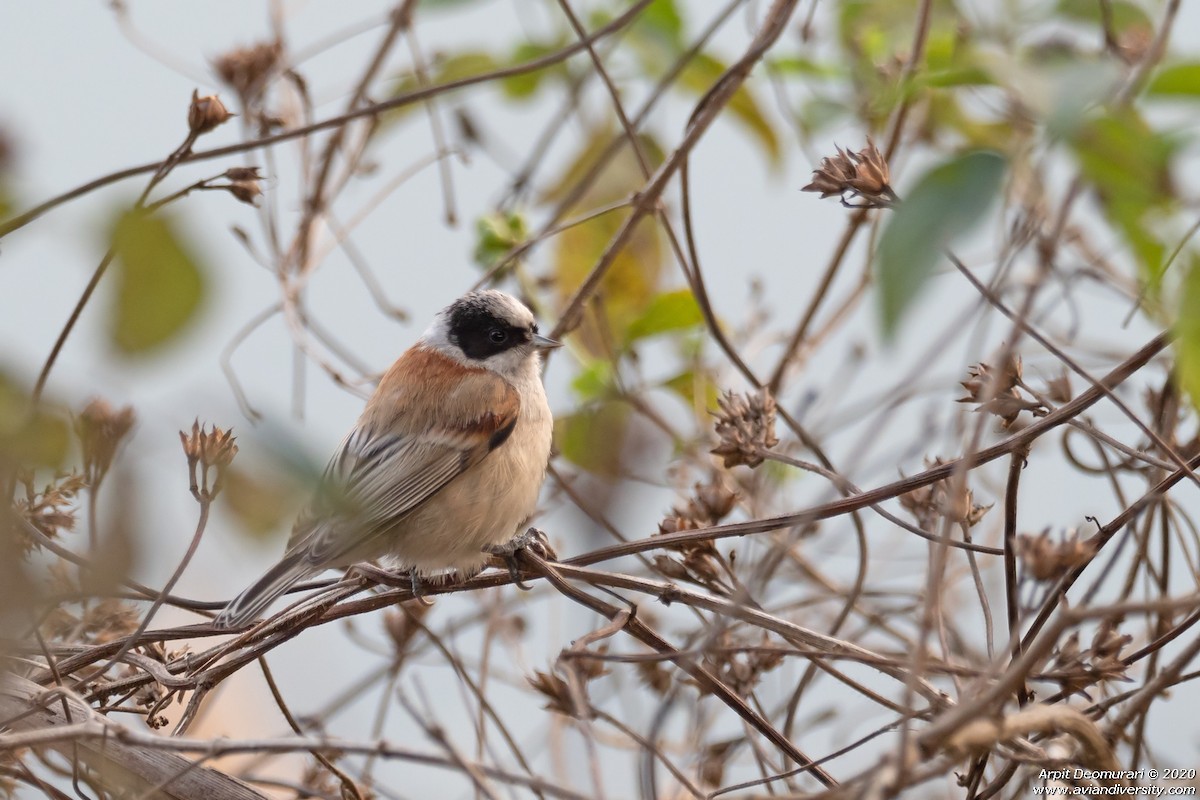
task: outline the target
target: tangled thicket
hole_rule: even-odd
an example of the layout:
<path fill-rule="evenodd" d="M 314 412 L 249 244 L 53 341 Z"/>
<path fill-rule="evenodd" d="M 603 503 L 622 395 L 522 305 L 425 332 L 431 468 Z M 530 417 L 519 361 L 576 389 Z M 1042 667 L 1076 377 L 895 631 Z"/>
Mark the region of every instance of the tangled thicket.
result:
<path fill-rule="evenodd" d="M 569 395 L 555 398 L 556 448 L 544 497 L 553 549 L 522 555 L 524 595 L 502 566 L 430 589 L 431 603 L 355 572 L 306 585 L 303 597 L 232 637 L 207 624 L 220 602 L 175 593 L 221 502 L 250 529 L 278 529 L 305 489 L 244 465 L 232 430 L 196 421 L 174 456 L 155 451 L 197 508 L 185 556 L 151 586 L 130 577 L 129 480 L 120 468 L 136 412 L 95 399 L 72 415 L 46 397 L 46 382 L 79 314 L 72 314 L 32 390 L 0 382 L 0 475 L 8 489 L 0 563 L 4 671 L 0 680 L 0 791 L 88 797 L 352 797 L 444 796 L 625 797 L 893 796 L 916 789 L 974 799 L 1024 796 L 1064 768 L 1107 771 L 1075 782 L 1096 785 L 1197 781 L 1164 753 L 1199 734 L 1182 711 L 1200 673 L 1200 542 L 1193 516 L 1200 454 L 1194 399 L 1200 379 L 1200 275 L 1191 184 L 1171 178 L 1189 165 L 1178 132 L 1156 127 L 1155 102 L 1200 96 L 1200 72 L 1166 46 L 1181 4 L 1063 3 L 1016 21 L 982 20 L 951 2 L 730 3 L 718 10 L 678 1 L 545 5 L 552 21 L 507 51 L 425 51 L 422 4 L 392 6 L 335 116 L 314 117 L 308 68 L 286 36 L 230 49 L 210 64 L 215 89 L 181 102 L 180 147 L 146 170 L 140 198 L 119 216 L 92 283 L 116 282 L 112 343 L 132 358 L 184 334 L 205 289 L 205 267 L 172 222 L 194 192 L 216 191 L 258 208 L 233 235 L 278 283 L 278 300 L 218 352 L 248 421 L 261 417 L 229 357 L 265 320 L 281 318 L 304 361 L 352 392 L 374 377 L 314 316 L 308 280 L 338 253 L 353 262 L 381 315 L 405 321 L 352 241 L 353 228 L 419 169 L 439 169 L 440 198 L 418 198 L 456 225 L 455 171 L 464 155 L 507 162 L 509 180 L 475 228 L 479 280 L 519 291 L 571 346 L 548 366 L 571 373 Z M 755 267 L 700 258 L 722 225 L 698 226 L 693 207 L 711 191 L 694 151 L 726 119 L 774 171 L 799 149 L 818 155 L 795 214 L 841 213 L 827 240 L 797 242 L 794 231 L 771 231 L 781 263 Z M 323 632 L 367 677 L 290 692 L 274 675 Z M 279 714 L 279 736 L 244 736 L 224 681 L 254 673 Z M 491 112 L 533 98 L 538 134 L 502 145 Z M 1083 62 L 1106 72 L 1068 112 L 1045 105 L 1048 90 L 1079 90 L 1068 68 Z M 186 182 L 181 171 L 211 158 L 199 145 L 235 125 L 242 134 L 210 176 Z M 414 128 L 428 136 L 425 154 L 392 164 L 375 143 Z M 124 172 L 0 221 L 7 235 Z M 713 274 L 745 274 L 746 303 L 709 291 Z M 1064 520 L 1058 501 L 1083 497 L 1091 517 Z M 683 130 L 664 123 L 663 106 L 688 109 Z M 675 499 L 647 510 L 644 483 Z M 961 255 L 956 241 L 981 220 L 987 224 Z M 859 333 L 881 317 L 889 345 Z M 191 624 L 156 624 L 164 609 Z M 0 211 L 7 148 L 0 139 Z"/>

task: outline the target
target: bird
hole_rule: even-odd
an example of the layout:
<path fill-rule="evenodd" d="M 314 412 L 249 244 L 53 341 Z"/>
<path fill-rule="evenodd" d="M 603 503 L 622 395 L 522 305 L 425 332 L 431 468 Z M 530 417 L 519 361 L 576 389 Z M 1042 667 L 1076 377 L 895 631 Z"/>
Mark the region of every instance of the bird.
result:
<path fill-rule="evenodd" d="M 386 557 L 408 569 L 415 589 L 421 576 L 453 570 L 469 575 L 479 571 L 492 553 L 523 540 L 516 534 L 535 512 L 550 457 L 553 421 L 541 377 L 542 354 L 562 344 L 540 334 L 532 312 L 512 295 L 492 289 L 467 292 L 437 314 L 429 328 L 383 375 L 358 420 L 333 455 L 306 508 L 297 517 L 283 558 L 218 613 L 213 625 L 226 630 L 244 627 L 296 582 L 328 569 Z"/>

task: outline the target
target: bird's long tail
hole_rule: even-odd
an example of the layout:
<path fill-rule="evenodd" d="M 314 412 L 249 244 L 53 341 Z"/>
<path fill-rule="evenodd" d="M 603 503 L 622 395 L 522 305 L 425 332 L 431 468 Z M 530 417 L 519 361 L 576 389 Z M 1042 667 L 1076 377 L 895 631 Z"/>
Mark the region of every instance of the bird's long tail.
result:
<path fill-rule="evenodd" d="M 240 628 L 255 618 L 272 602 L 298 581 L 312 574 L 316 571 L 303 552 L 294 552 L 286 555 L 283 559 L 227 605 L 215 619 L 213 624 L 218 628 L 227 630 Z"/>

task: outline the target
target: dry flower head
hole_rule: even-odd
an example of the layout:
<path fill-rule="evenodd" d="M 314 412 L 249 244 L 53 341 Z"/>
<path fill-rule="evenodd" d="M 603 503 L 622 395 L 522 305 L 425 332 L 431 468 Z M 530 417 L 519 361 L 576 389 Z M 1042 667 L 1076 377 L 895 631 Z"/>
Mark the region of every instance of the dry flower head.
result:
<path fill-rule="evenodd" d="M 1020 535 L 1017 539 L 1017 552 L 1025 574 L 1037 581 L 1043 582 L 1056 580 L 1077 567 L 1086 564 L 1095 555 L 1096 545 L 1089 539 L 1082 539 L 1077 532 L 1073 531 L 1059 541 L 1051 540 L 1048 528 L 1038 536 Z"/>
<path fill-rule="evenodd" d="M 263 194 L 260 182 L 262 178 L 258 167 L 235 167 L 227 170 L 223 177 L 229 180 L 229 183 L 221 187 L 226 189 L 237 199 L 241 202 L 257 207 Z"/>
<path fill-rule="evenodd" d="M 1004 429 L 1011 427 L 1022 411 L 1030 411 L 1036 416 L 1045 416 L 1046 410 L 1041 402 L 1024 398 L 1019 389 L 1022 377 L 1022 363 L 1020 357 L 1010 353 L 998 369 L 983 361 L 968 368 L 968 379 L 959 383 L 967 393 L 956 402 L 977 404 L 975 411 L 993 414 L 999 418 Z"/>
<path fill-rule="evenodd" d="M 1132 642 L 1132 636 L 1121 634 L 1118 629 L 1121 620 L 1109 618 L 1102 621 L 1094 634 L 1090 647 L 1085 650 L 1081 649 L 1079 631 L 1073 632 L 1055 652 L 1052 666 L 1048 676 L 1057 681 L 1066 695 L 1078 694 L 1089 700 L 1093 699 L 1087 691 L 1089 687 L 1109 681 L 1128 681 L 1128 666 L 1120 657 L 1121 651 Z"/>
<path fill-rule="evenodd" d="M 261 96 L 267 81 L 276 69 L 282 54 L 282 46 L 280 42 L 274 41 L 233 49 L 219 57 L 213 62 L 213 66 L 222 82 L 234 89 L 245 106 Z"/>
<path fill-rule="evenodd" d="M 953 476 L 913 490 L 902 495 L 898 499 L 902 507 L 908 511 L 922 528 L 932 531 L 943 517 L 954 523 L 972 527 L 979 523 L 993 505 L 976 504 L 973 491 L 964 480 L 956 480 Z M 935 468 L 945 463 L 939 457 L 925 462 L 927 468 Z"/>
<path fill-rule="evenodd" d="M 232 430 L 225 431 L 214 426 L 207 430 L 196 420 L 193 424 L 190 434 L 180 431 L 179 434 L 188 464 L 191 491 L 198 500 L 213 500 L 223 487 L 225 474 L 238 450 Z"/>
<path fill-rule="evenodd" d="M 725 468 L 739 465 L 757 467 L 764 459 L 762 452 L 773 448 L 779 441 L 774 432 L 776 403 L 766 388 L 756 392 L 741 394 L 728 391 L 718 399 L 719 410 L 716 414 L 715 430 L 720 440 L 718 446 L 709 452 L 722 457 Z"/>
<path fill-rule="evenodd" d="M 422 630 L 422 621 L 427 615 L 432 606 L 418 600 L 402 602 L 398 607 L 389 609 L 385 612 L 383 621 L 385 630 L 394 647 L 395 657 L 399 658 L 406 654 L 413 640 Z"/>
<path fill-rule="evenodd" d="M 553 712 L 574 718 L 579 717 L 571 691 L 566 681 L 554 674 L 535 670 L 533 676 L 527 679 L 532 688 L 548 700 L 544 708 Z"/>
<path fill-rule="evenodd" d="M 108 471 L 121 442 L 131 429 L 135 421 L 135 416 L 131 407 L 127 406 L 116 410 L 103 399 L 93 398 L 75 420 L 75 429 L 80 442 L 85 473 L 91 486 L 97 486 Z"/>
<path fill-rule="evenodd" d="M 890 172 L 887 161 L 869 136 L 866 147 L 858 151 L 847 151 L 835 146 L 837 155 L 823 158 L 818 168 L 814 170 L 812 181 L 801 191 L 818 192 L 822 199 L 835 196 L 841 197 L 844 206 L 862 208 L 886 208 L 894 206 L 898 199 L 890 184 Z M 847 196 L 861 199 L 863 203 L 853 204 L 846 200 Z"/>
<path fill-rule="evenodd" d="M 76 506 L 78 494 L 89 485 L 86 476 L 75 472 L 59 474 L 39 492 L 35 490 L 33 473 L 25 472 L 17 476 L 18 485 L 24 490 L 23 495 L 14 501 L 14 510 L 47 538 L 54 539 L 63 531 L 73 531 L 76 523 Z M 37 548 L 37 541 L 22 534 L 18 537 L 23 551 L 27 553 Z"/>
<path fill-rule="evenodd" d="M 765 633 L 754 643 L 739 639 L 730 630 L 724 630 L 706 653 L 704 659 L 706 664 L 721 680 L 742 697 L 748 697 L 761 681 L 764 675 L 781 665 L 784 660 L 783 652 L 770 647 L 768 638 Z"/>
<path fill-rule="evenodd" d="M 726 483 L 721 474 L 715 471 L 707 482 L 694 484 L 693 493 L 682 505 L 673 507 L 668 515 L 658 524 L 658 535 L 706 528 L 717 524 L 732 511 L 738 496 Z M 672 580 L 685 580 L 718 591 L 725 591 L 720 584 L 722 573 L 719 554 L 712 539 L 700 539 L 671 545 L 669 549 L 683 555 L 682 561 L 660 554 L 653 557 L 654 566 L 662 576 Z"/>
<path fill-rule="evenodd" d="M 217 95 L 208 95 L 201 98 L 194 89 L 188 112 L 188 125 L 191 132 L 196 135 L 208 133 L 227 121 L 235 115 L 227 109 Z"/>

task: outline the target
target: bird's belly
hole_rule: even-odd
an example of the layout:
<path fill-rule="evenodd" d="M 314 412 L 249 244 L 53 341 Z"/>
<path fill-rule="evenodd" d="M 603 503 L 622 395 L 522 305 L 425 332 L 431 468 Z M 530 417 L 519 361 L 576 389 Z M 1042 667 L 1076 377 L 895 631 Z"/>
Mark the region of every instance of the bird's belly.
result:
<path fill-rule="evenodd" d="M 479 570 L 488 559 L 483 549 L 509 541 L 532 515 L 536 508 L 545 459 L 535 464 L 522 463 L 512 454 L 500 449 L 449 483 L 431 499 L 398 524 L 388 536 L 391 545 L 389 554 L 404 568 L 415 568 L 424 574 L 453 569 L 470 573 Z M 491 476 L 485 482 L 483 474 Z"/>

